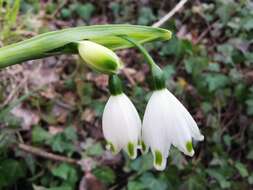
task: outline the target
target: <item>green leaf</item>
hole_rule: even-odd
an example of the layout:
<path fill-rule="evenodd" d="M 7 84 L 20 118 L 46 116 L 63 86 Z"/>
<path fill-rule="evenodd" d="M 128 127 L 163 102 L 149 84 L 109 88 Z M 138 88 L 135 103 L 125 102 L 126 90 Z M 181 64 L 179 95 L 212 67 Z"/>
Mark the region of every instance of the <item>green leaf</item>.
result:
<path fill-rule="evenodd" d="M 244 29 L 249 31 L 253 29 L 253 20 L 252 15 L 248 17 L 242 19 L 241 24 Z"/>
<path fill-rule="evenodd" d="M 145 173 L 145 174 L 141 176 L 140 181 L 144 184 L 146 185 L 146 189 L 151 190 L 157 189 L 161 190 L 165 190 L 167 189 L 167 185 L 166 181 L 162 181 L 164 180 L 158 178 L 151 173 Z"/>
<path fill-rule="evenodd" d="M 168 65 L 163 68 L 163 72 L 165 76 L 166 79 L 170 79 L 176 72 L 175 67 L 172 65 Z"/>
<path fill-rule="evenodd" d="M 92 14 L 95 10 L 95 9 L 94 5 L 90 3 L 85 3 L 87 4 L 77 6 L 76 11 L 77 14 L 82 18 L 87 21 L 91 19 L 90 18 Z"/>
<path fill-rule="evenodd" d="M 253 115 L 253 99 L 250 99 L 246 101 L 247 109 L 247 114 L 249 115 Z"/>
<path fill-rule="evenodd" d="M 192 52 L 192 45 L 190 41 L 186 40 L 179 39 L 175 37 L 174 37 L 162 47 L 160 54 L 162 56 L 166 56 L 173 55 L 177 58 L 179 58 L 185 55 L 186 54 L 191 54 Z"/>
<path fill-rule="evenodd" d="M 216 11 L 216 12 L 221 19 L 223 23 L 224 24 L 225 24 L 231 19 L 231 15 L 235 12 L 237 4 L 236 6 L 236 4 L 232 2 L 228 3 L 224 2 L 224 3 L 220 5 Z"/>
<path fill-rule="evenodd" d="M 253 174 L 251 174 L 248 178 L 248 182 L 251 186 L 253 183 Z"/>
<path fill-rule="evenodd" d="M 247 177 L 249 174 L 247 169 L 245 165 L 239 162 L 236 162 L 235 165 L 235 167 L 239 172 L 242 177 Z"/>
<path fill-rule="evenodd" d="M 45 189 L 46 190 L 73 190 L 73 187 L 67 185 L 63 185 L 65 186 L 53 187 Z"/>
<path fill-rule="evenodd" d="M 211 92 L 217 90 L 217 89 L 221 89 L 225 87 L 229 84 L 229 78 L 226 76 L 222 74 L 207 74 L 205 79 L 207 83 L 209 91 Z"/>
<path fill-rule="evenodd" d="M 50 137 L 52 137 L 50 133 L 41 127 L 39 126 L 35 126 L 32 131 L 32 140 L 33 142 L 38 143 L 44 142 L 50 139 L 52 138 Z"/>
<path fill-rule="evenodd" d="M 65 134 L 58 134 L 54 136 L 53 135 L 53 139 L 52 137 L 48 142 L 48 144 L 52 147 L 53 151 L 56 151 L 62 153 L 64 152 L 69 154 L 67 155 L 71 155 L 75 150 L 75 147 L 72 141 L 67 140 L 65 136 L 63 135 Z"/>
<path fill-rule="evenodd" d="M 75 128 L 73 127 L 68 127 L 64 130 L 63 134 L 66 138 L 68 141 L 73 141 L 77 140 L 77 134 L 75 133 L 77 133 Z"/>
<path fill-rule="evenodd" d="M 136 181 L 129 181 L 127 185 L 127 190 L 145 190 L 146 189 L 146 185 L 140 182 Z"/>
<path fill-rule="evenodd" d="M 139 17 L 137 23 L 141 25 L 148 25 L 152 23 L 154 21 L 155 21 L 156 18 L 154 14 L 153 13 L 152 9 L 148 7 L 142 7 L 141 9 L 140 7 L 139 13 Z"/>
<path fill-rule="evenodd" d="M 94 144 L 90 146 L 86 149 L 86 154 L 89 156 L 102 156 L 102 155 L 104 151 L 103 147 L 102 147 L 101 143 L 98 143 Z"/>
<path fill-rule="evenodd" d="M 222 189 L 225 189 L 231 187 L 231 183 L 228 181 L 226 179 L 222 174 L 217 171 L 213 169 L 207 169 L 207 171 L 208 175 L 209 175 L 218 181 Z"/>
<path fill-rule="evenodd" d="M 52 170 L 52 173 L 53 175 L 62 179 L 69 184 L 73 185 L 77 182 L 78 178 L 77 170 L 72 166 L 68 164 L 64 163 L 61 164 L 57 167 Z"/>
<path fill-rule="evenodd" d="M 247 155 L 247 159 L 252 160 L 253 160 L 253 149 L 251 149 Z"/>
<path fill-rule="evenodd" d="M 106 166 L 100 166 L 96 168 L 91 172 L 97 177 L 97 178 L 106 184 L 109 184 L 107 185 L 114 183 L 116 178 L 116 176 L 113 170 Z"/>
<path fill-rule="evenodd" d="M 0 163 L 0 189 L 4 187 L 6 187 L 13 184 L 16 181 L 21 178 L 25 176 L 26 174 L 24 169 L 21 164 L 17 161 L 12 159 L 8 159 L 6 160 L 1 160 Z"/>
<path fill-rule="evenodd" d="M 134 171 L 139 172 L 137 173 L 142 173 L 153 168 L 153 159 L 152 154 L 148 154 L 144 155 L 141 155 L 143 156 L 139 157 L 133 161 L 130 162 L 130 168 Z"/>
<path fill-rule="evenodd" d="M 184 65 L 185 63 L 185 68 L 188 73 L 193 75 L 196 78 L 202 71 L 208 67 L 208 63 L 209 63 L 208 59 L 204 57 L 190 57 L 190 58 L 185 60 Z"/>
<path fill-rule="evenodd" d="M 71 17 L 71 11 L 69 9 L 63 8 L 61 11 L 61 16 L 63 19 L 67 19 Z"/>

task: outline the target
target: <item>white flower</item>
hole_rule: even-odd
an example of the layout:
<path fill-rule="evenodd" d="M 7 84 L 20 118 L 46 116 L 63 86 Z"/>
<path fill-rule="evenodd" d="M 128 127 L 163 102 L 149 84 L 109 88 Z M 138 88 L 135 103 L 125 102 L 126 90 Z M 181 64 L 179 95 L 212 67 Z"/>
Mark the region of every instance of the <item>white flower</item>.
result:
<path fill-rule="evenodd" d="M 138 141 L 140 137 L 141 129 L 141 121 L 138 113 L 135 107 L 130 100 L 124 93 L 119 93 L 121 94 L 111 96 L 106 104 L 103 115 L 102 119 L 102 123 L 103 133 L 108 143 L 109 148 L 111 149 L 114 154 L 118 153 L 122 149 L 124 149 L 132 159 L 136 158 L 137 152 Z"/>
<path fill-rule="evenodd" d="M 158 170 L 164 170 L 166 166 L 166 163 L 169 152 L 170 146 L 173 145 L 185 154 L 193 157 L 194 151 L 192 145 L 192 138 L 199 141 L 203 141 L 204 137 L 200 132 L 196 123 L 190 114 L 177 98 L 166 89 L 154 91 L 149 101 L 145 111 L 143 123 L 142 134 L 143 141 L 142 145 L 146 152 L 150 146 L 154 159 L 154 167 Z"/>

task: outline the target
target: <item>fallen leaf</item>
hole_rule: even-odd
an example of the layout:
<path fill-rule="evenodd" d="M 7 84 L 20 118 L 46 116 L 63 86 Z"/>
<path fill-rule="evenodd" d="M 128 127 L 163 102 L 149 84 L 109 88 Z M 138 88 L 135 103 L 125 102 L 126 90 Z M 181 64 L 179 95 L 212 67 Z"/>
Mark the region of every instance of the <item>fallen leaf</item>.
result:
<path fill-rule="evenodd" d="M 86 110 L 82 113 L 81 120 L 84 121 L 91 123 L 93 123 L 94 120 L 96 116 L 96 114 L 94 110 L 87 108 L 88 109 L 84 109 Z"/>
<path fill-rule="evenodd" d="M 39 115 L 34 111 L 23 108 L 20 106 L 18 106 L 13 109 L 12 109 L 11 113 L 15 116 L 22 119 L 21 125 L 23 129 L 28 130 L 30 129 L 32 125 L 38 124 L 38 123 L 40 119 Z"/>

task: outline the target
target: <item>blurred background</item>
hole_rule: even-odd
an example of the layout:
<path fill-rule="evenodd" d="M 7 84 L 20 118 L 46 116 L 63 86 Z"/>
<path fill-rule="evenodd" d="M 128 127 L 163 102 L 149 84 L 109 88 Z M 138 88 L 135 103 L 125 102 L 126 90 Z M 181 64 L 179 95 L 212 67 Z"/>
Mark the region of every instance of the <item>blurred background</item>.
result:
<path fill-rule="evenodd" d="M 107 76 L 91 71 L 75 56 L 64 55 L 31 61 L 0 70 L 0 190 L 102 190 L 106 189 L 143 190 L 192 190 L 219 189 L 248 190 L 253 189 L 253 43 L 253 2 L 249 0 L 191 0 L 161 27 L 172 30 L 174 36 L 170 41 L 152 43 L 145 46 L 151 53 L 156 62 L 163 68 L 167 78 L 167 87 L 183 102 L 195 119 L 206 140 L 194 145 L 196 154 L 193 158 L 188 158 L 173 147 L 169 156 L 167 169 L 163 172 L 153 170 L 151 154 L 141 156 L 132 161 L 123 153 L 114 156 L 106 150 L 101 128 L 101 117 L 105 103 L 109 96 L 107 85 Z M 0 47 L 50 31 L 75 26 L 114 23 L 130 23 L 150 26 L 170 11 L 179 1 L 171 0 L 28 0 L 0 0 Z M 134 103 L 142 117 L 150 92 L 147 75 L 149 71 L 141 55 L 134 48 L 117 52 L 124 62 L 125 66 L 122 73 L 126 93 Z"/>

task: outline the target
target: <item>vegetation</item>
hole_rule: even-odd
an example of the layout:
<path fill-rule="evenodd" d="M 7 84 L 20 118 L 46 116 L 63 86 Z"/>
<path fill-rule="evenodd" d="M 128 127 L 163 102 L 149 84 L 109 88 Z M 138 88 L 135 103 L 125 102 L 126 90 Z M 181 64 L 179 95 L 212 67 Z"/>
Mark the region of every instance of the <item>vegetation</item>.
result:
<path fill-rule="evenodd" d="M 253 183 L 253 74 L 253 4 L 248 0 L 233 0 L 199 1 L 195 0 L 188 3 L 162 27 L 173 31 L 173 39 L 167 42 L 158 42 L 146 45 L 157 63 L 162 67 L 166 74 L 168 89 L 178 97 L 193 115 L 205 137 L 204 141 L 195 146 L 195 156 L 191 159 L 173 148 L 170 153 L 167 169 L 163 172 L 154 171 L 151 154 L 140 156 L 132 162 L 123 152 L 115 156 L 105 149 L 106 144 L 101 131 L 101 116 L 106 101 L 109 96 L 107 86 L 108 76 L 92 72 L 75 56 L 64 55 L 51 57 L 9 67 L 0 71 L 0 189 L 36 190 L 109 189 L 145 190 L 187 189 L 191 190 L 218 189 L 247 190 L 252 188 Z M 149 26 L 159 19 L 176 5 L 177 1 L 146 1 L 122 0 L 104 1 L 58 0 L 54 1 L 24 0 L 0 0 L 0 47 L 29 38 L 48 31 L 75 26 L 111 23 L 125 23 L 145 25 Z M 148 68 L 138 51 L 133 49 L 117 51 L 125 66 L 121 75 L 124 80 L 125 91 L 134 103 L 142 117 L 150 94 L 149 77 Z"/>

